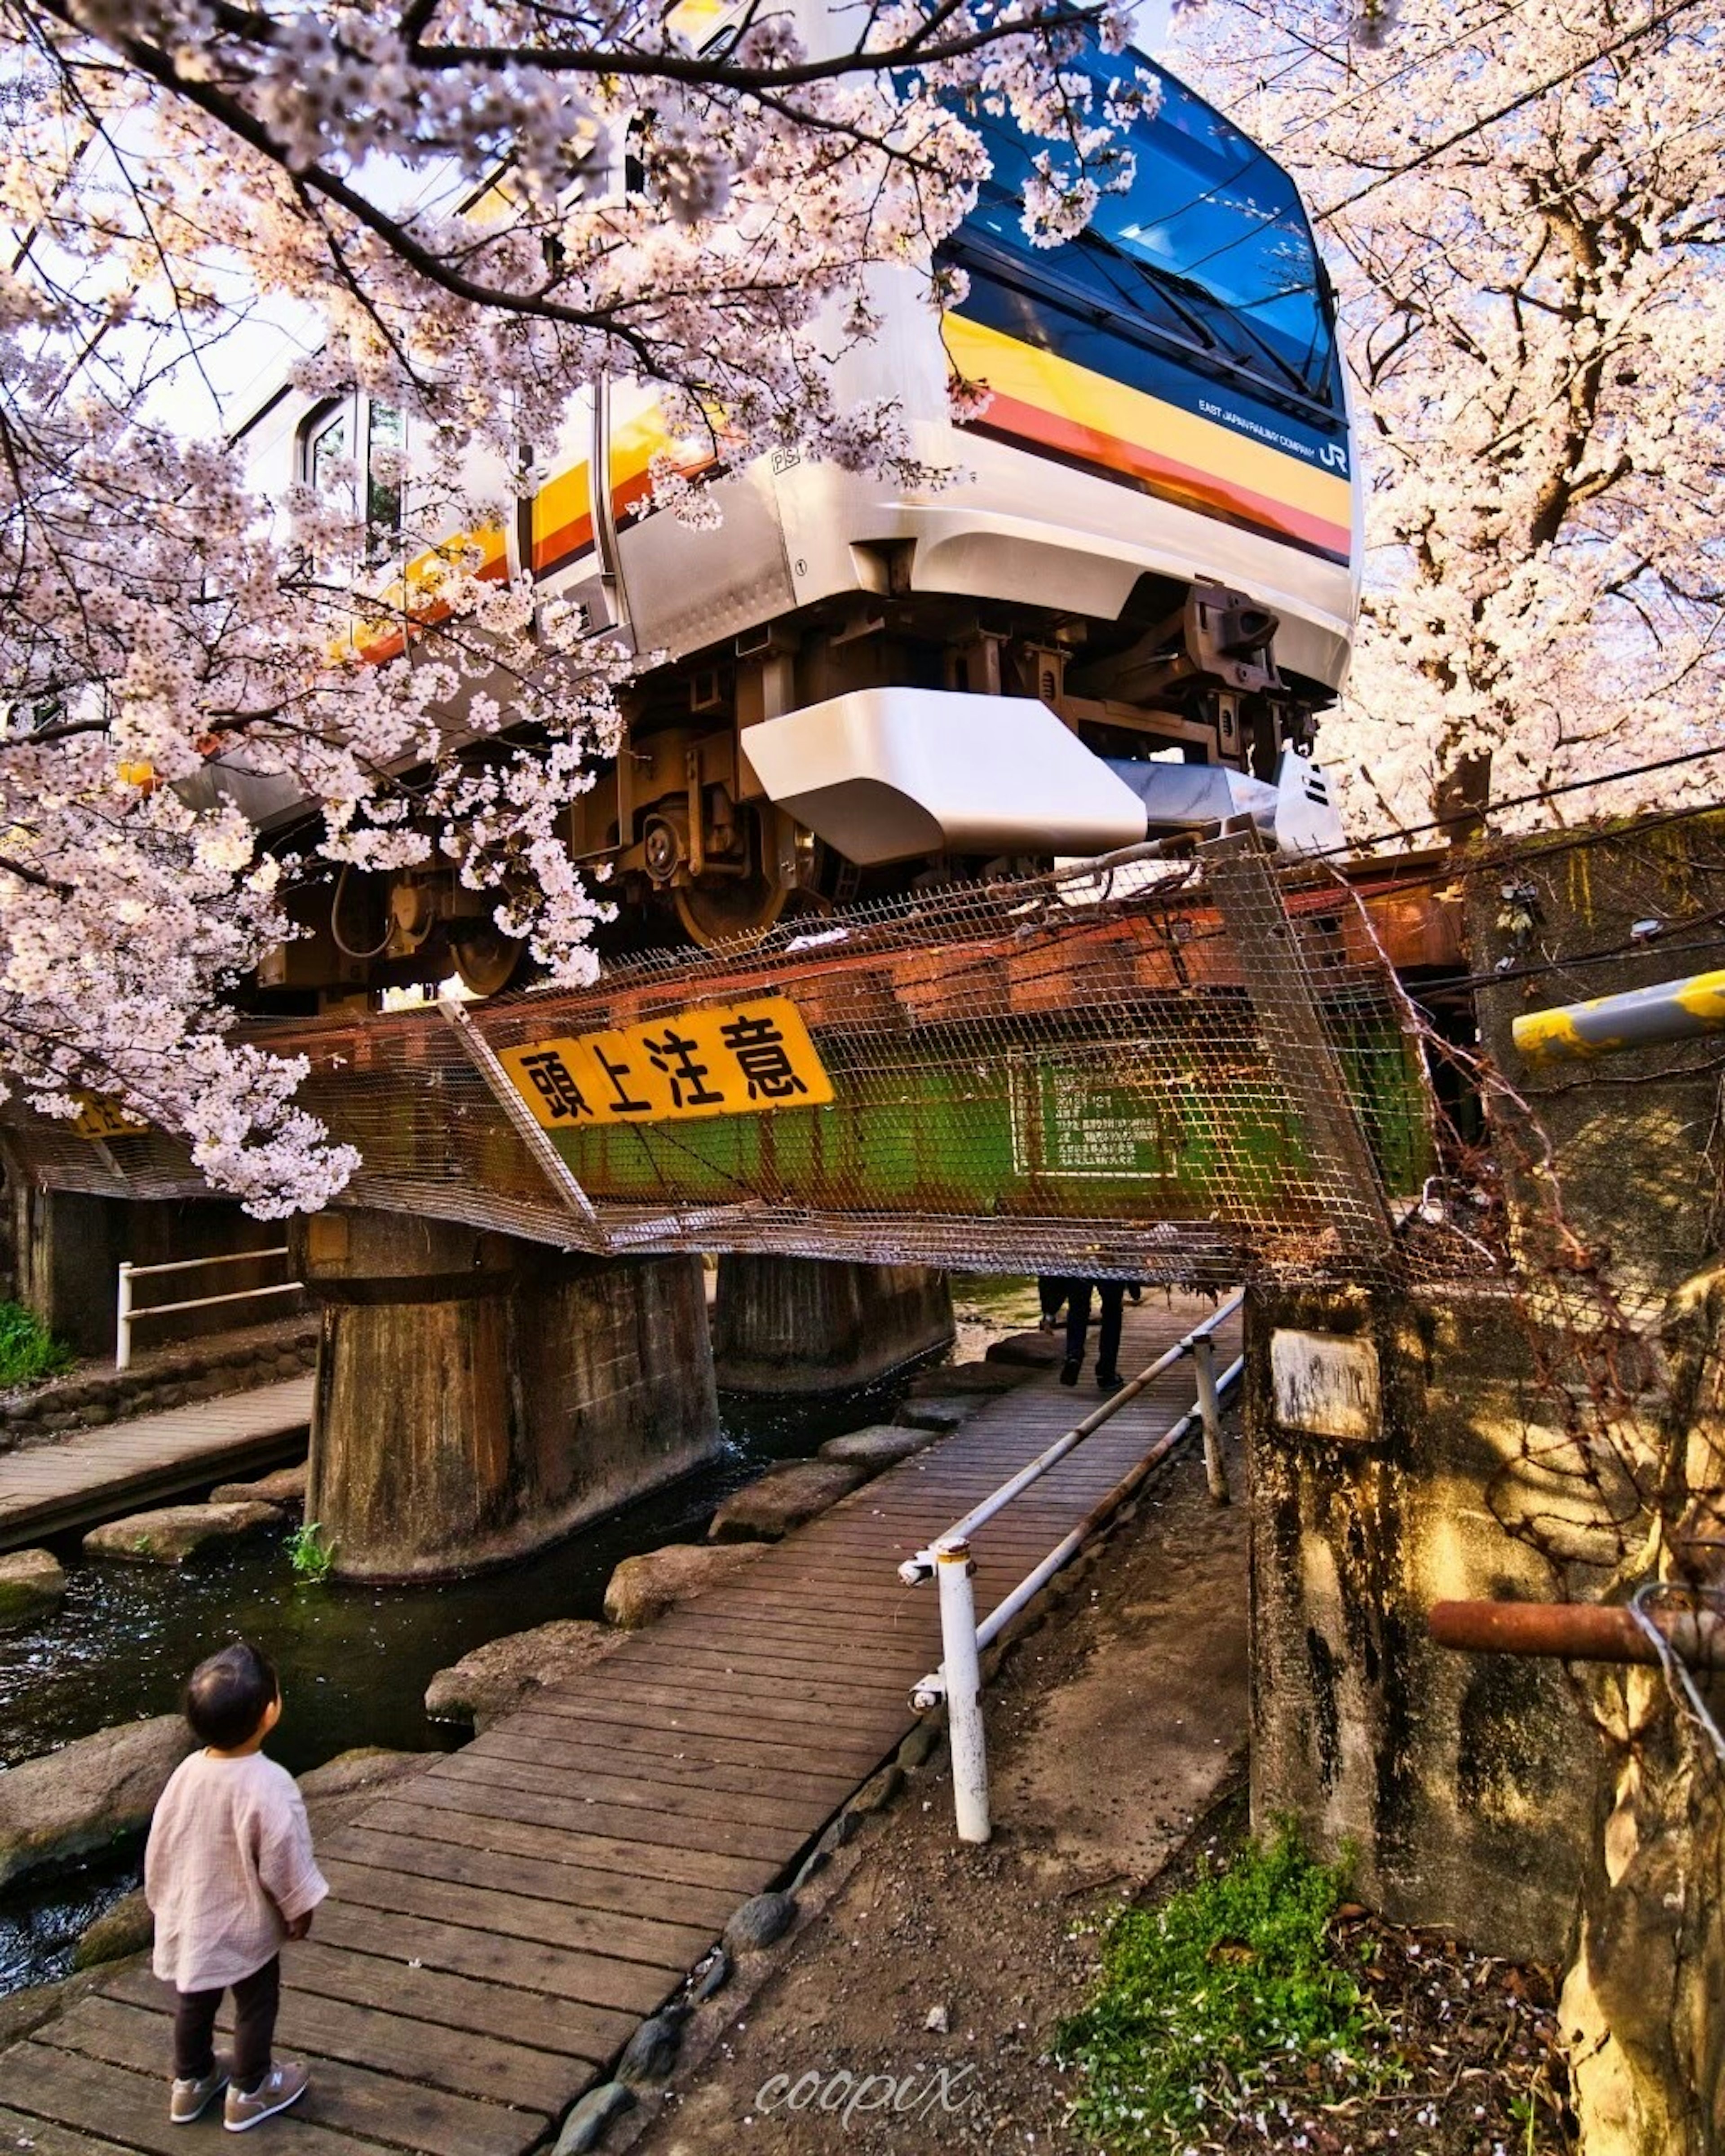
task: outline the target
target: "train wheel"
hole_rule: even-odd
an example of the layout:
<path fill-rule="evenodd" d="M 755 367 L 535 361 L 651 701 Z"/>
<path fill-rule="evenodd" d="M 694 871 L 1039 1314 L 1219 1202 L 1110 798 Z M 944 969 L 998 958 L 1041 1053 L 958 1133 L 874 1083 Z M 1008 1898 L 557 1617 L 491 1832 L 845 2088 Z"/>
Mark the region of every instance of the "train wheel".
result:
<path fill-rule="evenodd" d="M 674 889 L 673 896 L 678 920 L 691 941 L 705 948 L 759 940 L 775 925 L 783 911 L 789 893 L 774 879 L 760 873 L 740 879 L 706 878 Z"/>
<path fill-rule="evenodd" d="M 463 923 L 458 933 L 452 933 L 450 948 L 455 970 L 464 986 L 475 996 L 488 997 L 501 992 L 514 977 L 519 966 L 524 946 L 521 941 L 506 936 L 490 921 L 479 921 Z"/>

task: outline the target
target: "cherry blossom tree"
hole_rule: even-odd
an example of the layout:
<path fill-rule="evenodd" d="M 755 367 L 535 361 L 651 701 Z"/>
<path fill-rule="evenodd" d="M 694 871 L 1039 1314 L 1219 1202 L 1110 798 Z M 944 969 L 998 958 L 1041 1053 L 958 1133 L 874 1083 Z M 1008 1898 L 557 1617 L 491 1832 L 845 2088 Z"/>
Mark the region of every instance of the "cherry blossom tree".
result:
<path fill-rule="evenodd" d="M 986 162 L 963 109 L 991 100 L 1050 145 L 1026 213 L 1043 234 L 1069 228 L 1123 165 L 1063 61 L 1081 34 L 1119 44 L 1127 20 L 1105 0 L 887 0 L 813 17 L 809 37 L 767 3 L 750 9 L 709 49 L 644 0 L 406 0 L 388 8 L 320 0 L 0 0 L 0 1081 L 53 1114 L 93 1090 L 187 1138 L 208 1178 L 266 1214 L 323 1203 L 354 1165 L 292 1102 L 299 1070 L 233 1039 L 223 997 L 285 927 L 285 886 L 324 860 L 386 868 L 444 856 L 555 975 L 582 977 L 596 906 L 557 842 L 557 817 L 615 737 L 614 691 L 633 660 L 449 550 L 413 589 L 368 578 L 361 514 L 303 489 L 267 506 L 247 494 L 220 389 L 234 340 L 315 314 L 299 388 L 366 393 L 410 418 L 418 543 L 501 520 L 510 503 L 470 492 L 476 449 L 530 489 L 521 444 L 552 439 L 575 390 L 609 375 L 654 382 L 675 429 L 721 429 L 733 461 L 778 446 L 906 479 L 929 479 L 891 405 L 845 409 L 834 393 L 834 358 L 875 327 L 875 274 L 890 264 L 937 285 L 932 249 L 968 207 Z M 316 813 L 304 861 L 273 857 L 231 807 L 193 805 L 206 759 L 224 752 L 295 783 Z M 363 665 L 341 650 L 411 624 L 412 657 Z M 707 513 L 678 471 L 662 472 L 673 513 Z"/>
<path fill-rule="evenodd" d="M 1718 790 L 1722 765 L 1702 761 L 1627 783 L 1574 785 L 1716 741 L 1725 646 L 1725 112 L 1713 74 L 1725 15 L 1717 0 L 1563 0 L 1526 8 L 1497 0 L 1397 0 L 1359 15 L 1327 0 L 1220 0 L 1194 18 L 1176 59 L 1296 173 L 1340 290 L 1368 483 L 1368 591 L 1346 706 L 1324 726 L 1322 748 L 1358 830 L 1476 819 L 1487 801 L 1575 788 L 1495 821 L 1574 820 Z"/>

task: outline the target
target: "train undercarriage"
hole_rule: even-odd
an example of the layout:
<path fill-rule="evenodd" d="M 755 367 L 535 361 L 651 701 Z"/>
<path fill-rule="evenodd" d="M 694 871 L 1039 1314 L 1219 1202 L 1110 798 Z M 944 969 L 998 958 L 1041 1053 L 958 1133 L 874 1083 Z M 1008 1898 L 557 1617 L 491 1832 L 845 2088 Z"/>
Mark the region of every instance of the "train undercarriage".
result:
<path fill-rule="evenodd" d="M 625 747 L 567 814 L 567 842 L 574 861 L 603 884 L 617 914 L 596 937 L 603 955 L 681 940 L 711 946 L 762 934 L 788 912 L 810 915 L 942 884 L 1014 874 L 1148 834 L 1268 804 L 1286 750 L 1309 753 L 1315 705 L 1330 691 L 1277 671 L 1275 614 L 1240 593 L 1146 576 L 1117 623 L 1102 624 L 936 594 L 895 592 L 891 550 L 882 549 L 878 592 L 847 595 L 644 675 L 624 694 Z M 255 984 L 259 1009 L 301 1012 L 395 987 L 432 985 L 454 974 L 478 995 L 523 983 L 531 972 L 522 947 L 494 925 L 495 899 L 436 867 L 373 874 L 349 870 L 294 893 L 291 911 L 302 934 L 268 957 Z M 877 773 L 851 773 L 849 814 L 834 808 L 832 785 L 799 795 L 774 780 L 772 721 L 839 709 L 865 712 L 870 727 L 924 763 L 937 735 L 952 757 L 948 795 L 973 797 L 984 780 L 995 803 L 986 830 L 926 796 L 940 776 L 896 785 Z M 1102 822 L 1076 808 L 1056 767 L 1076 750 L 1080 786 L 1112 785 Z"/>

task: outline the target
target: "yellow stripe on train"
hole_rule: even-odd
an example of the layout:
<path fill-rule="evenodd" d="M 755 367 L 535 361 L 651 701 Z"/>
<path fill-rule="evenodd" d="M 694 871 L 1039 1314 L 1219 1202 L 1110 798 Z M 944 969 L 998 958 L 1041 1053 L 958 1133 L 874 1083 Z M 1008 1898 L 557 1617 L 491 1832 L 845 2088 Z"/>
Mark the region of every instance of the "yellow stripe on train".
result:
<path fill-rule="evenodd" d="M 1332 529 L 1344 551 L 1351 529 L 1351 493 L 1347 478 L 1316 469 L 1292 454 L 1235 433 L 1230 429 L 956 313 L 944 316 L 946 341 L 954 363 L 966 379 L 983 382 L 1000 398 L 1050 416 L 1063 429 L 1095 437 L 1103 462 L 1102 445 L 1111 440 L 1142 448 L 1217 480 L 1224 488 L 1285 506 Z"/>

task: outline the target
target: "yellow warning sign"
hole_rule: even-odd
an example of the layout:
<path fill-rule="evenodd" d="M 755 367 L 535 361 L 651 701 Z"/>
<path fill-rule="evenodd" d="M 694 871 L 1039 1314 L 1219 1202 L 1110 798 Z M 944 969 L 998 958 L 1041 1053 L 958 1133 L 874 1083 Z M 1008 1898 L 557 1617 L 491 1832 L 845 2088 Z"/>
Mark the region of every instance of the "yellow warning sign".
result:
<path fill-rule="evenodd" d="M 150 1127 L 145 1120 L 105 1097 L 86 1094 L 80 1096 L 80 1106 L 71 1127 L 77 1134 L 92 1141 L 141 1135 Z"/>
<path fill-rule="evenodd" d="M 831 1084 L 797 1008 L 787 998 L 769 996 L 744 1004 L 702 1008 L 633 1028 L 547 1040 L 499 1052 L 501 1062 L 542 1127 L 555 1130 L 621 1122 L 639 1123 L 755 1113 L 825 1104 L 834 1097 Z"/>

